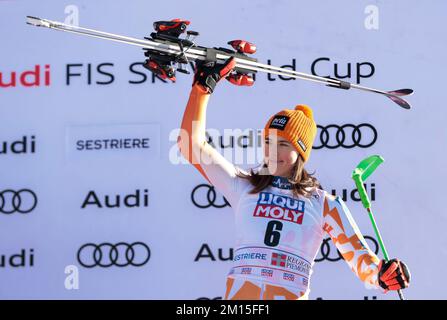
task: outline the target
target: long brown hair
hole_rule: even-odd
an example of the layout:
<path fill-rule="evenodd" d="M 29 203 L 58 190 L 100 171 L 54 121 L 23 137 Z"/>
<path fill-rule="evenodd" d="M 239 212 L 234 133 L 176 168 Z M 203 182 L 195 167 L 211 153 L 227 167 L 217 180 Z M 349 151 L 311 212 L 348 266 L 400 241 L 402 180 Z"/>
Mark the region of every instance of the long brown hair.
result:
<path fill-rule="evenodd" d="M 310 175 L 304 167 L 304 160 L 300 155 L 293 169 L 292 176 L 288 180 L 292 185 L 292 193 L 297 197 L 300 195 L 308 198 L 311 197 L 312 193 L 316 188 L 323 189 L 317 178 L 314 177 L 315 171 Z M 243 172 L 238 172 L 237 175 L 242 178 L 248 179 L 254 187 L 249 193 L 252 194 L 258 193 L 264 189 L 272 183 L 273 177 L 268 171 L 266 163 L 264 163 L 259 171 L 250 170 L 250 173 L 246 174 Z M 310 191 L 305 189 L 310 188 Z"/>

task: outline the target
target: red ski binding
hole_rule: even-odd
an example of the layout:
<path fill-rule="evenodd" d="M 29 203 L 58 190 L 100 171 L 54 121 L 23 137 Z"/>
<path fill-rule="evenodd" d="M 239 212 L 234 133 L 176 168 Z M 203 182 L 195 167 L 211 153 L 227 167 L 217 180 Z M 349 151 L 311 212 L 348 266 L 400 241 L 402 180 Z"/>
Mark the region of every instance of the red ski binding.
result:
<path fill-rule="evenodd" d="M 252 54 L 256 52 L 256 46 L 253 44 L 247 41 L 243 40 L 233 40 L 228 42 L 228 44 L 232 46 L 238 53 L 243 53 Z"/>
<path fill-rule="evenodd" d="M 235 85 L 242 86 L 252 86 L 254 83 L 254 79 L 249 75 L 236 72 L 237 73 L 231 74 L 226 78 L 229 82 L 230 82 Z"/>
<path fill-rule="evenodd" d="M 160 61 L 155 60 L 151 58 L 148 58 L 143 65 L 145 68 L 151 71 L 162 79 L 168 79 L 174 82 L 176 81 L 174 68 L 170 65 L 161 63 Z"/>
<path fill-rule="evenodd" d="M 158 33 L 171 35 L 177 37 L 186 30 L 187 26 L 190 24 L 190 21 L 178 19 L 174 19 L 170 21 L 160 21 L 154 22 L 153 26 L 155 30 Z"/>

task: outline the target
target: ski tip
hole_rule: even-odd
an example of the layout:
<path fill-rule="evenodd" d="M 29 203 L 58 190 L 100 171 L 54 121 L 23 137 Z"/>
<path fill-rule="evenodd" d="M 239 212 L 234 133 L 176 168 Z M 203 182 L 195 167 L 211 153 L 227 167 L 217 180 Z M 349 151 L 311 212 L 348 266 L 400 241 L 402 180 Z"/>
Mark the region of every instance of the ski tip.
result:
<path fill-rule="evenodd" d="M 387 95 L 388 99 L 389 97 L 390 99 L 401 107 L 405 109 L 411 109 L 411 105 L 408 102 L 401 98 L 395 95 Z"/>
<path fill-rule="evenodd" d="M 387 97 L 391 99 L 394 102 L 403 108 L 407 109 L 411 109 L 411 105 L 406 101 L 403 99 L 399 97 L 403 96 L 412 95 L 414 91 L 411 89 L 405 88 L 407 89 L 401 89 L 390 91 L 387 92 Z"/>
<path fill-rule="evenodd" d="M 26 16 L 26 23 L 30 25 L 41 27 L 50 27 L 50 24 L 46 21 L 40 18 L 32 16 Z"/>
<path fill-rule="evenodd" d="M 40 19 L 36 17 L 32 16 L 26 16 L 26 23 L 30 25 L 39 26 L 40 24 Z"/>
<path fill-rule="evenodd" d="M 405 88 L 407 89 L 401 89 L 392 91 L 388 91 L 387 93 L 398 96 L 402 96 L 411 95 L 415 92 L 411 89 Z"/>

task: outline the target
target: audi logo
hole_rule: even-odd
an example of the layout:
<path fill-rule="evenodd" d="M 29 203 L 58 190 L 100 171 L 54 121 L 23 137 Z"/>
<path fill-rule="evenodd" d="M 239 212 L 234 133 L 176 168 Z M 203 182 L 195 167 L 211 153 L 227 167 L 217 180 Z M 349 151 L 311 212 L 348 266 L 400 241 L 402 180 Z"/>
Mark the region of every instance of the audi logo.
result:
<path fill-rule="evenodd" d="M 0 212 L 4 214 L 11 214 L 15 212 L 25 214 L 31 212 L 37 205 L 37 196 L 32 190 L 28 189 L 23 189 L 16 191 L 11 189 L 7 189 L 0 192 Z"/>
<path fill-rule="evenodd" d="M 317 262 L 321 262 L 325 260 L 332 262 L 336 262 L 344 259 L 338 249 L 333 251 L 333 247 L 328 243 L 332 240 L 329 238 L 325 238 L 327 239 L 324 239 L 320 248 L 320 252 L 319 253 L 314 261 Z M 379 248 L 378 242 L 372 237 L 368 236 L 364 236 L 365 240 L 371 244 L 373 244 L 374 250 L 372 251 L 376 254 L 378 254 Z M 371 245 L 368 246 L 372 249 Z M 333 252 L 332 256 L 331 252 Z"/>
<path fill-rule="evenodd" d="M 335 149 L 340 147 L 348 149 L 356 147 L 365 148 L 371 147 L 377 140 L 378 133 L 373 125 L 365 123 L 359 125 L 347 124 L 341 126 L 333 124 L 328 125 L 324 127 L 320 125 L 317 125 L 317 137 L 314 143 L 313 149 L 321 149 L 325 147 L 329 149 Z M 319 138 L 319 145 L 318 142 L 318 136 Z"/>
<path fill-rule="evenodd" d="M 123 267 L 130 266 L 140 267 L 144 265 L 149 261 L 151 254 L 149 247 L 144 242 L 135 242 L 131 244 L 120 242 L 116 244 L 106 243 L 102 243 L 98 245 L 93 243 L 87 243 L 80 247 L 77 254 L 77 259 L 80 265 L 86 268 L 100 267 L 107 268 L 112 266 Z"/>
<path fill-rule="evenodd" d="M 194 188 L 191 194 L 191 199 L 195 206 L 203 209 L 211 207 L 211 206 L 217 208 L 222 208 L 230 205 L 223 195 L 221 201 L 217 202 L 217 195 L 214 187 L 210 185 L 206 184 L 200 184 Z"/>

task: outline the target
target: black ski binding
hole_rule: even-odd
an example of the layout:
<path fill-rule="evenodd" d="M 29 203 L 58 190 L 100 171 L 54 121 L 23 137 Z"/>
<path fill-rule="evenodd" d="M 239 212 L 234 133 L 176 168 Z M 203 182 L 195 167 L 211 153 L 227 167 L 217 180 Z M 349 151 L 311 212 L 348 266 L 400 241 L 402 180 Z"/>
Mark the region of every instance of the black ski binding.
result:
<path fill-rule="evenodd" d="M 148 49 L 144 48 L 146 57 L 148 57 L 143 66 L 151 71 L 158 77 L 164 80 L 168 79 L 173 82 L 177 81 L 175 75 L 176 71 L 183 73 L 189 74 L 190 72 L 182 68 L 182 64 L 189 64 L 190 62 L 184 53 L 188 50 L 193 47 L 207 51 L 205 62 L 213 62 L 218 63 L 217 54 L 223 54 L 252 61 L 257 63 L 257 59 L 249 57 L 246 54 L 251 54 L 256 52 L 256 46 L 248 41 L 242 40 L 232 40 L 227 43 L 232 46 L 234 50 L 226 48 L 208 48 L 196 46 L 190 37 L 195 37 L 200 34 L 195 31 L 186 31 L 187 38 L 179 38 L 185 31 L 190 21 L 178 19 L 174 19 L 170 21 L 158 21 L 153 24 L 155 31 L 150 34 L 151 38 L 145 37 L 147 39 L 166 44 L 177 44 L 182 52 L 175 54 L 162 53 L 152 49 Z M 242 82 L 254 81 L 248 74 L 253 74 L 257 71 L 248 70 L 240 67 L 235 67 L 231 75 L 233 80 L 238 83 L 242 81 L 240 79 L 242 75 L 246 79 Z M 174 64 L 178 65 L 177 69 L 174 68 Z"/>

